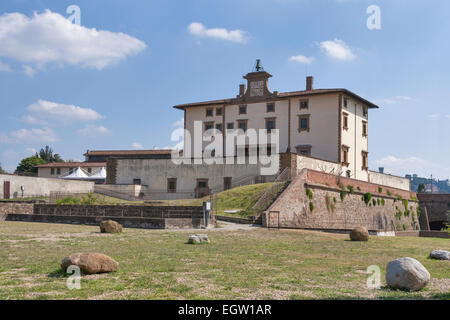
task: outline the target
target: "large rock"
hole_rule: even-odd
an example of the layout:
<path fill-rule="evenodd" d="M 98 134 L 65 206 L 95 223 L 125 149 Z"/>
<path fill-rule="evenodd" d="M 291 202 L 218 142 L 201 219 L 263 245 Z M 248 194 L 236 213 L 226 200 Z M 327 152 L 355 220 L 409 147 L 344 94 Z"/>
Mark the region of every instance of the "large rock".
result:
<path fill-rule="evenodd" d="M 450 260 L 450 253 L 449 251 L 441 250 L 435 250 L 430 253 L 430 257 L 434 259 L 443 260 Z"/>
<path fill-rule="evenodd" d="M 209 237 L 205 234 L 195 234 L 190 236 L 188 242 L 190 244 L 211 243 L 210 242 Z"/>
<path fill-rule="evenodd" d="M 111 220 L 105 220 L 100 223 L 100 231 L 103 233 L 121 233 L 122 231 L 122 227 L 118 222 Z"/>
<path fill-rule="evenodd" d="M 110 257 L 100 253 L 76 253 L 62 259 L 61 267 L 65 273 L 67 268 L 72 265 L 78 266 L 83 274 L 91 274 L 111 272 L 116 272 L 118 269 L 119 263 Z"/>
<path fill-rule="evenodd" d="M 388 285 L 392 288 L 397 289 L 404 289 L 414 291 L 420 290 L 426 286 L 430 280 L 430 274 L 426 268 L 418 261 L 412 258 L 408 257 L 402 257 L 394 260 L 388 263 L 386 271 L 386 281 Z"/>
<path fill-rule="evenodd" d="M 369 239 L 369 235 L 368 230 L 364 227 L 358 227 L 354 229 L 353 229 L 350 234 L 350 239 L 353 241 L 368 241 Z"/>

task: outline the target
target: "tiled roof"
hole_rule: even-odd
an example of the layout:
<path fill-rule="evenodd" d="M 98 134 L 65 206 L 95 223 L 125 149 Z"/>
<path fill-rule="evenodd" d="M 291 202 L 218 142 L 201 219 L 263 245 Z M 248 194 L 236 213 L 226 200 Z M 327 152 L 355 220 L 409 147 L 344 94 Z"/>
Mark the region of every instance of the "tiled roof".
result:
<path fill-rule="evenodd" d="M 284 98 L 318 95 L 323 94 L 342 93 L 351 96 L 356 99 L 359 100 L 365 104 L 370 108 L 379 108 L 378 106 L 369 101 L 346 89 L 339 88 L 337 89 L 319 89 L 298 91 L 279 93 L 274 97 L 283 99 Z M 223 104 L 231 104 L 238 103 L 236 97 L 232 99 L 227 99 L 206 101 L 193 103 L 175 105 L 174 108 L 180 109 L 184 109 L 190 107 L 210 105 Z"/>
<path fill-rule="evenodd" d="M 110 156 L 143 155 L 164 155 L 171 154 L 172 150 L 165 149 L 163 150 L 91 150 L 86 153 L 85 152 L 85 156 Z"/>
<path fill-rule="evenodd" d="M 65 168 L 86 167 L 106 167 L 106 162 L 52 162 L 54 163 L 49 163 L 40 165 L 36 165 L 35 167 L 40 168 Z"/>

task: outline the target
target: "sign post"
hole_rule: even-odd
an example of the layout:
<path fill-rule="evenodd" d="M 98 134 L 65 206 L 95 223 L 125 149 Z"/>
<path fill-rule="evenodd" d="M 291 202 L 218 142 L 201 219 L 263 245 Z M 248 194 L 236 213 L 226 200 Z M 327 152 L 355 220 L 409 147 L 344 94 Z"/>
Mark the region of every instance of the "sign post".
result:
<path fill-rule="evenodd" d="M 211 202 L 209 201 L 205 202 L 203 202 L 203 220 L 205 228 L 207 228 L 209 225 L 210 220 Z"/>

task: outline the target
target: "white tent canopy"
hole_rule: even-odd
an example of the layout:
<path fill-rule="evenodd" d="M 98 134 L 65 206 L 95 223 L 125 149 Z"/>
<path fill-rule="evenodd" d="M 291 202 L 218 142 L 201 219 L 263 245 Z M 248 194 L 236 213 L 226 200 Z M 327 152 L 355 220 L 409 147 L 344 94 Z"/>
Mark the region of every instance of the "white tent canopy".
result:
<path fill-rule="evenodd" d="M 81 167 L 78 167 L 77 169 L 65 176 L 61 176 L 60 178 L 62 179 L 73 180 L 86 180 L 90 179 L 90 178 Z"/>
<path fill-rule="evenodd" d="M 89 179 L 98 180 L 102 180 L 106 179 L 106 171 L 105 167 L 102 167 L 98 172 L 90 176 L 89 175 Z"/>

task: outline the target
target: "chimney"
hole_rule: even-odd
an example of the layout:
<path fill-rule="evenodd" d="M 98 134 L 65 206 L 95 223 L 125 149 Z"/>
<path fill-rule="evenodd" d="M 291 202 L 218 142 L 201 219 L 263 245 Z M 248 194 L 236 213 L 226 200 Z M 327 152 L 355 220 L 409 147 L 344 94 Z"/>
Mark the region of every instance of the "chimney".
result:
<path fill-rule="evenodd" d="M 240 84 L 239 87 L 239 95 L 242 96 L 245 94 L 245 84 Z"/>
<path fill-rule="evenodd" d="M 313 90 L 313 83 L 314 79 L 313 76 L 307 76 L 306 79 L 306 90 L 309 91 Z"/>

